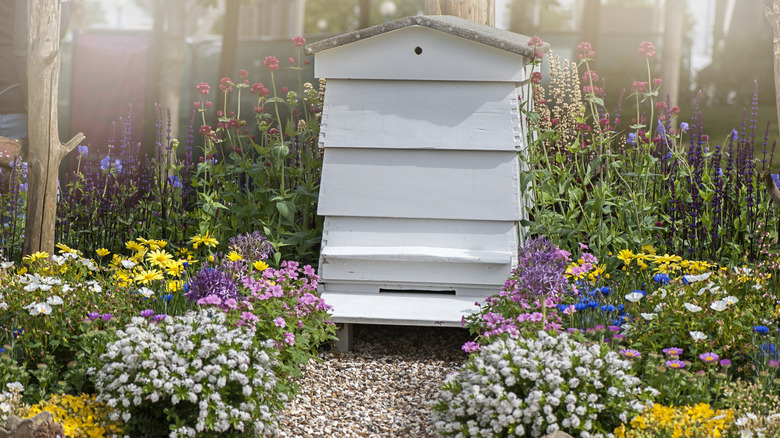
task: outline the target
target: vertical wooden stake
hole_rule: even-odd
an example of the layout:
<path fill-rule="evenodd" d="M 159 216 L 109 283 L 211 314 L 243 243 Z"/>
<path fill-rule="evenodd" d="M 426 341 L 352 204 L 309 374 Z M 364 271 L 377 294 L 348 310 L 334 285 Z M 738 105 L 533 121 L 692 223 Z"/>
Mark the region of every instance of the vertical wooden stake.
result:
<path fill-rule="evenodd" d="M 29 86 L 28 97 L 29 119 L 28 186 L 27 209 L 23 254 L 30 254 L 37 251 L 54 252 L 55 227 L 59 166 L 63 158 L 85 138 L 81 132 L 65 144 L 60 143 L 58 129 L 58 89 L 60 61 L 59 47 L 60 39 L 60 0 L 41 0 L 30 3 L 27 74 Z"/>
<path fill-rule="evenodd" d="M 491 26 L 495 26 L 495 0 L 426 0 L 425 5 L 425 13 L 428 15 L 451 15 L 463 18 L 482 24 Z"/>

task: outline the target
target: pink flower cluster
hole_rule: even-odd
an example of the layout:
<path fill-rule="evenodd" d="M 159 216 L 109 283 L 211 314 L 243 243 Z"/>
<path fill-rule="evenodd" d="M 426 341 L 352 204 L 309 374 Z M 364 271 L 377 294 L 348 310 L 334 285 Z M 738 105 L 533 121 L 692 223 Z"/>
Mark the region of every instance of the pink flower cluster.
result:
<path fill-rule="evenodd" d="M 645 41 L 640 44 L 640 45 L 638 50 L 640 54 L 641 55 L 647 58 L 651 58 L 651 57 L 655 56 L 656 53 L 654 45 L 651 42 Z"/>
<path fill-rule="evenodd" d="M 264 62 L 264 66 L 269 70 L 274 71 L 278 70 L 279 66 L 279 62 L 277 58 L 274 56 L 269 56 L 265 58 Z"/>
<path fill-rule="evenodd" d="M 592 45 L 588 42 L 582 42 L 577 46 L 578 50 L 578 60 L 591 60 L 595 59 L 596 53 L 592 49 Z"/>

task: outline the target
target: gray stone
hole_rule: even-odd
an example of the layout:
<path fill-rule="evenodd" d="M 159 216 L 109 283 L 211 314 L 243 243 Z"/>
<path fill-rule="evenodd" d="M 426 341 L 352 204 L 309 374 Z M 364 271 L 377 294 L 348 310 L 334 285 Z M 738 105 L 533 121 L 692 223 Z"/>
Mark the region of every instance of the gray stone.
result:
<path fill-rule="evenodd" d="M 574 438 L 569 434 L 564 432 L 559 430 L 559 431 L 554 432 L 553 434 L 544 436 L 543 438 Z"/>
<path fill-rule="evenodd" d="M 44 411 L 31 418 L 21 419 L 15 416 L 10 416 L 7 421 L 5 428 L 0 427 L 0 438 L 32 438 L 35 430 L 38 426 L 49 421 L 53 421 L 52 413 Z"/>

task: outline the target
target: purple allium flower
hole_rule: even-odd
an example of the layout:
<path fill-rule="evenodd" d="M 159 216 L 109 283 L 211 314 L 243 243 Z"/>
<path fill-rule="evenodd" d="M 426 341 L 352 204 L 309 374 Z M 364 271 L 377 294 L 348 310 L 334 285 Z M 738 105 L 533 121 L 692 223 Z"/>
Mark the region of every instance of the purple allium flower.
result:
<path fill-rule="evenodd" d="M 188 292 L 183 295 L 190 300 L 195 302 L 210 295 L 215 295 L 223 301 L 240 298 L 241 295 L 234 281 L 220 271 L 212 268 L 203 268 L 194 279 Z"/>
<path fill-rule="evenodd" d="M 251 262 L 269 259 L 275 253 L 275 249 L 270 241 L 259 231 L 255 231 L 252 233 L 243 234 L 229 239 L 229 249 L 235 251 L 242 256 L 244 260 Z"/>
<path fill-rule="evenodd" d="M 699 355 L 699 358 L 703 361 L 708 363 L 713 362 L 717 362 L 719 358 L 719 354 L 718 356 L 717 354 L 712 352 L 707 352 L 709 353 L 704 353 Z"/>
<path fill-rule="evenodd" d="M 479 344 L 472 341 L 468 341 L 460 348 L 467 353 L 470 353 L 478 351 L 480 349 L 480 345 Z"/>
<path fill-rule="evenodd" d="M 680 369 L 685 367 L 686 363 L 683 361 L 675 359 L 671 360 L 669 360 L 665 363 L 667 367 L 675 369 Z"/>
<path fill-rule="evenodd" d="M 114 316 L 110 313 L 104 313 L 106 314 L 102 314 L 101 317 L 102 320 L 107 321 L 111 320 L 113 317 Z"/>
<path fill-rule="evenodd" d="M 140 316 L 147 318 L 151 317 L 155 314 L 154 310 L 150 309 L 145 309 L 140 312 Z"/>
<path fill-rule="evenodd" d="M 632 358 L 638 358 L 642 356 L 641 352 L 637 350 L 633 349 L 623 349 L 619 350 L 619 353 L 627 357 Z"/>
<path fill-rule="evenodd" d="M 568 262 L 561 256 L 559 248 L 546 239 L 542 238 L 534 238 L 527 241 L 525 245 L 519 251 L 518 265 L 512 272 L 511 276 L 502 289 L 505 295 L 509 295 L 516 303 L 522 298 L 534 298 L 540 296 L 550 297 L 560 295 L 567 291 L 568 281 L 564 274 Z"/>
<path fill-rule="evenodd" d="M 670 356 L 678 356 L 682 354 L 684 349 L 673 347 L 671 348 L 667 348 L 662 350 L 664 353 Z"/>

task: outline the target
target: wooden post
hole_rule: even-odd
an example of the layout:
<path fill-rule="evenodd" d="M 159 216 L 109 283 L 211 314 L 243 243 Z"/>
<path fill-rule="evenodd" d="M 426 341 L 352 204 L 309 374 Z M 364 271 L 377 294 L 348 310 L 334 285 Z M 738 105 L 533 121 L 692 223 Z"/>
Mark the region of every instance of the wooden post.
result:
<path fill-rule="evenodd" d="M 27 74 L 30 87 L 28 93 L 29 121 L 28 170 L 28 187 L 27 210 L 23 254 L 30 254 L 37 251 L 54 252 L 54 240 L 58 183 L 58 171 L 61 160 L 86 137 L 81 132 L 64 144 L 60 142 L 58 131 L 58 90 L 60 63 L 60 18 L 61 12 L 59 0 L 40 0 L 30 3 Z"/>
<path fill-rule="evenodd" d="M 241 4 L 239 0 L 226 0 L 226 9 L 223 29 L 222 44 L 219 68 L 219 79 L 226 77 L 236 80 L 238 79 L 232 77 L 235 68 L 237 47 L 238 43 L 238 28 Z M 227 105 L 226 112 L 230 110 L 230 99 L 232 95 L 228 94 L 227 99 L 223 102 Z M 223 110 L 220 106 L 217 110 Z"/>
<path fill-rule="evenodd" d="M 425 13 L 428 15 L 451 15 L 463 18 L 482 24 L 491 26 L 495 26 L 495 0 L 426 0 L 425 5 Z"/>
<path fill-rule="evenodd" d="M 661 77 L 663 86 L 669 97 L 672 106 L 677 106 L 679 102 L 680 68 L 682 56 L 681 52 L 682 48 L 684 9 L 684 2 L 677 0 L 666 0 L 665 9 L 665 19 L 662 52 L 662 68 Z M 663 100 L 666 97 L 663 95 L 658 97 Z"/>
<path fill-rule="evenodd" d="M 765 14 L 773 29 L 774 35 L 774 76 L 776 95 L 776 107 L 778 114 L 778 126 L 780 129 L 780 0 L 774 0 L 773 5 L 773 10 L 766 6 L 765 7 Z"/>

